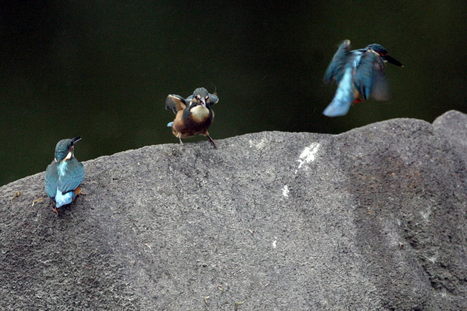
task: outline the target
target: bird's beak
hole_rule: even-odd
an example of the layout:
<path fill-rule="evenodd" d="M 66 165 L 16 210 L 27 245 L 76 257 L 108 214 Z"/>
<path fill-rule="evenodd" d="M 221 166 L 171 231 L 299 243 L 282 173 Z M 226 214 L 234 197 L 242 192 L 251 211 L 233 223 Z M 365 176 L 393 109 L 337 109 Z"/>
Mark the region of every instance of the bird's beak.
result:
<path fill-rule="evenodd" d="M 404 67 L 404 65 L 394 58 L 388 55 L 386 55 L 382 57 L 386 62 L 387 60 L 387 62 L 400 67 Z"/>
<path fill-rule="evenodd" d="M 82 138 L 78 136 L 79 137 L 76 137 L 72 138 L 72 141 L 73 145 L 80 141 Z"/>
<path fill-rule="evenodd" d="M 70 140 L 72 140 L 72 144 L 67 155 L 64 160 L 64 161 L 68 161 L 69 160 L 73 157 L 74 145 L 81 140 L 81 137 L 77 136 L 79 137 L 75 137 Z"/>
<path fill-rule="evenodd" d="M 201 98 L 202 107 L 203 105 L 205 107 L 206 106 L 206 102 L 205 98 Z"/>

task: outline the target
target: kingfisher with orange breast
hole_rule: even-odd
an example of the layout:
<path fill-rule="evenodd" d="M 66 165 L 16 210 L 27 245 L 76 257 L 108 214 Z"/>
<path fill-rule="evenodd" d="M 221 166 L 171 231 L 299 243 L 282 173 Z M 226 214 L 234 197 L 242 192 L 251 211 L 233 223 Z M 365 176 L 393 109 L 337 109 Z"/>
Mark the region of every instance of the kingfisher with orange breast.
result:
<path fill-rule="evenodd" d="M 387 82 L 384 73 L 385 62 L 387 62 L 400 67 L 404 67 L 401 63 L 392 57 L 388 55 L 388 51 L 381 45 L 376 43 L 371 44 L 362 49 L 350 50 L 350 40 L 346 40 L 341 43 L 325 73 L 324 80 L 327 84 L 333 81 L 337 82 L 337 89 L 334 97 L 332 101 L 322 113 L 329 117 L 343 116 L 347 114 L 352 103 L 357 103 L 372 98 L 376 100 L 387 100 L 389 97 Z"/>
<path fill-rule="evenodd" d="M 182 138 L 185 138 L 196 135 L 202 135 L 206 136 L 215 149 L 217 148 L 215 142 L 210 136 L 208 129 L 214 118 L 214 111 L 212 110 L 212 106 L 218 103 L 219 99 L 216 94 L 209 93 L 206 88 L 201 87 L 194 90 L 193 94 L 186 98 L 173 94 L 168 95 L 165 102 L 165 109 L 172 111 L 175 115 L 174 121 L 168 123 L 166 127 L 171 127 L 173 135 L 179 138 L 180 143 L 183 145 Z"/>

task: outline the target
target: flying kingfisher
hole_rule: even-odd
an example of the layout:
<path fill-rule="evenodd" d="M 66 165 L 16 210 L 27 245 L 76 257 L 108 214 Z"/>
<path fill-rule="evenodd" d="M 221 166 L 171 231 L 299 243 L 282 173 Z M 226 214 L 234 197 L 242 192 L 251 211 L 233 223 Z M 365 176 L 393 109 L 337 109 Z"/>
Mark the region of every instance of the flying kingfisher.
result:
<path fill-rule="evenodd" d="M 58 214 L 58 208 L 71 203 L 81 191 L 79 186 L 84 179 L 85 174 L 83 164 L 78 161 L 74 156 L 74 148 L 76 143 L 82 139 L 79 137 L 68 139 L 62 139 L 56 144 L 55 151 L 55 156 L 53 162 L 47 166 L 45 177 L 45 191 L 50 198 L 55 202 L 54 212 Z"/>
<path fill-rule="evenodd" d="M 329 83 L 335 80 L 338 86 L 334 97 L 332 101 L 322 113 L 329 117 L 333 117 L 346 115 L 352 103 L 356 103 L 364 101 L 371 97 L 377 100 L 387 100 L 389 96 L 387 84 L 384 74 L 384 63 L 387 62 L 402 67 L 404 67 L 400 62 L 388 55 L 388 51 L 381 45 L 376 43 L 371 44 L 362 49 L 350 50 L 350 40 L 346 40 L 341 43 L 336 52 L 324 75 L 324 82 Z"/>
<path fill-rule="evenodd" d="M 176 115 L 174 121 L 167 124 L 167 127 L 171 127 L 173 135 L 179 138 L 181 144 L 183 144 L 181 139 L 196 135 L 203 135 L 207 137 L 214 148 L 217 148 L 214 141 L 209 134 L 208 129 L 214 118 L 214 112 L 211 107 L 219 102 L 218 95 L 209 93 L 206 88 L 201 87 L 194 90 L 192 95 L 186 98 L 173 94 L 168 95 L 165 102 L 165 106 L 166 110 L 171 110 Z"/>

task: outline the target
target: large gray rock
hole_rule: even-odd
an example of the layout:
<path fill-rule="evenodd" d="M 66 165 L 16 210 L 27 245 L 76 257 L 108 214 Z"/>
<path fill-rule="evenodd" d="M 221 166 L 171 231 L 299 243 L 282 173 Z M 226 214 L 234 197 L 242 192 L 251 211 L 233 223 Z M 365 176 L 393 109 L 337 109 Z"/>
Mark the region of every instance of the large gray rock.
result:
<path fill-rule="evenodd" d="M 449 112 L 436 120 L 435 125 L 412 119 L 397 119 L 373 124 L 338 135 L 301 133 L 266 132 L 244 135 L 218 141 L 219 150 L 213 150 L 208 142 L 194 144 L 149 146 L 85 162 L 87 176 L 84 185 L 87 194 L 80 197 L 58 217 L 50 211 L 47 201 L 32 206 L 32 201 L 43 195 L 43 173 L 16 181 L 0 188 L 0 310 L 457 310 L 466 309 L 466 229 L 467 173 L 466 166 L 467 116 L 461 113 Z"/>

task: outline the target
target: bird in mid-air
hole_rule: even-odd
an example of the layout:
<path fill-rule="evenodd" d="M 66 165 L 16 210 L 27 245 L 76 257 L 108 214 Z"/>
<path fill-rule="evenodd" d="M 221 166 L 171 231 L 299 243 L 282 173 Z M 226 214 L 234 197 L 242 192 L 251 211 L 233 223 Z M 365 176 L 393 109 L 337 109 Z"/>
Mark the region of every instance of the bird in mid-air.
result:
<path fill-rule="evenodd" d="M 74 156 L 74 148 L 76 143 L 82 139 L 79 137 L 68 139 L 63 139 L 56 143 L 54 160 L 47 167 L 45 175 L 45 191 L 50 198 L 55 202 L 54 212 L 58 213 L 58 208 L 72 203 L 81 190 L 79 186 L 83 182 L 85 174 L 83 164 L 78 161 Z"/>
<path fill-rule="evenodd" d="M 384 73 L 385 61 L 403 68 L 401 63 L 392 57 L 388 55 L 388 51 L 381 45 L 376 43 L 369 45 L 363 49 L 350 50 L 350 40 L 346 40 L 341 43 L 336 52 L 324 75 L 324 82 L 329 83 L 336 80 L 337 88 L 333 101 L 324 109 L 323 114 L 329 117 L 343 116 L 347 114 L 352 103 L 357 103 L 368 99 L 371 97 L 376 100 L 387 100 L 389 97 L 387 82 Z"/>
<path fill-rule="evenodd" d="M 168 123 L 166 127 L 171 127 L 173 135 L 179 138 L 181 144 L 183 144 L 181 139 L 196 135 L 202 135 L 206 136 L 214 147 L 217 148 L 215 143 L 209 134 L 208 129 L 214 118 L 214 112 L 211 107 L 219 102 L 218 95 L 209 93 L 206 88 L 201 87 L 194 90 L 192 95 L 186 98 L 173 94 L 168 95 L 165 102 L 165 108 L 172 111 L 175 115 L 174 121 Z"/>

